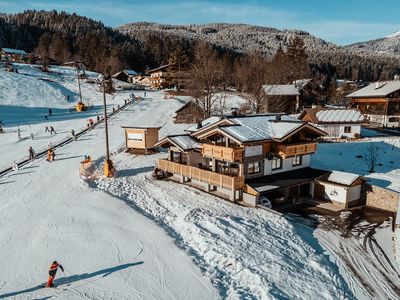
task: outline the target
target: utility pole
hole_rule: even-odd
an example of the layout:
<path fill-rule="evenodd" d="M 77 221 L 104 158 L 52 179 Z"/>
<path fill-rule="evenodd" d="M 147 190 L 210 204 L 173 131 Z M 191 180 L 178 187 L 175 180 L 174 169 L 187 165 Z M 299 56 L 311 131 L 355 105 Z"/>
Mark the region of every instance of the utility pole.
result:
<path fill-rule="evenodd" d="M 106 77 L 103 75 L 102 81 L 103 93 L 104 114 L 105 135 L 106 145 L 106 158 L 104 164 L 104 176 L 107 177 L 112 177 L 114 174 L 114 168 L 113 163 L 110 159 L 109 148 L 108 127 L 107 111 L 106 102 L 105 83 L 109 80 L 108 76 Z"/>
<path fill-rule="evenodd" d="M 79 92 L 80 99 L 80 103 L 83 103 L 82 99 L 81 88 L 80 82 L 79 69 L 78 65 L 76 65 L 77 78 L 78 82 Z"/>

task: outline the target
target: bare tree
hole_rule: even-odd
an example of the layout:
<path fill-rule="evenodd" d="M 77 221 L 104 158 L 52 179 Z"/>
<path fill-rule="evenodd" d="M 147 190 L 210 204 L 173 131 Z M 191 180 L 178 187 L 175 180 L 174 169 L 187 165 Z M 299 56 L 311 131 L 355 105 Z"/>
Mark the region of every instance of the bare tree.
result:
<path fill-rule="evenodd" d="M 189 71 L 188 89 L 189 93 L 195 102 L 202 110 L 206 119 L 213 114 L 216 104 L 219 99 L 218 94 L 222 89 L 223 83 L 223 67 L 216 51 L 210 49 L 208 45 L 200 43 L 196 46 L 194 61 Z"/>
<path fill-rule="evenodd" d="M 371 143 L 367 150 L 365 154 L 365 161 L 369 169 L 370 174 L 371 173 L 375 172 L 375 168 L 378 164 L 381 158 L 383 153 L 381 149 L 375 143 Z"/>
<path fill-rule="evenodd" d="M 254 52 L 235 62 L 235 74 L 236 84 L 241 91 L 243 91 L 249 108 L 252 112 L 257 113 L 268 111 L 268 105 L 266 95 L 262 87 L 263 85 L 267 83 L 268 68 L 268 64 L 265 58 L 258 52 Z"/>

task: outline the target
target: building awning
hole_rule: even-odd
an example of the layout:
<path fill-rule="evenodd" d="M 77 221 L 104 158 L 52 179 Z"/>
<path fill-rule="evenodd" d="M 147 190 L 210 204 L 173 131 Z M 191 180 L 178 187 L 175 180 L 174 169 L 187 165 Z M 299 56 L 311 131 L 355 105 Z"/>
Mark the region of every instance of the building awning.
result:
<path fill-rule="evenodd" d="M 296 186 L 308 183 L 313 181 L 317 178 L 326 173 L 328 171 L 308 167 L 296 170 L 285 172 L 275 174 L 253 179 L 246 180 L 246 184 L 250 185 L 254 189 L 259 193 L 263 193 L 284 188 L 287 188 L 292 186 Z"/>

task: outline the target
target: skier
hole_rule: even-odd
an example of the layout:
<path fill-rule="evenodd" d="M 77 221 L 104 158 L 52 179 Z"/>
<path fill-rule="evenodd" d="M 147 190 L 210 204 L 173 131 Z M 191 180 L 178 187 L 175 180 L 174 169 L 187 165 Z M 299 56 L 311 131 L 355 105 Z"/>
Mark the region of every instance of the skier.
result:
<path fill-rule="evenodd" d="M 45 132 L 50 132 L 48 125 L 47 127 L 46 125 Z"/>
<path fill-rule="evenodd" d="M 35 153 L 34 148 L 33 150 L 32 146 L 30 146 L 29 151 L 29 159 L 34 159 Z"/>
<path fill-rule="evenodd" d="M 53 127 L 51 125 L 50 127 L 50 134 L 52 134 L 52 133 L 56 134 L 56 133 Z"/>
<path fill-rule="evenodd" d="M 54 161 L 55 155 L 54 151 L 50 148 L 49 148 L 47 152 L 47 161 L 52 162 L 50 161 Z"/>
<path fill-rule="evenodd" d="M 72 136 L 74 141 L 75 139 L 75 142 L 77 138 L 76 137 L 75 132 L 72 128 L 71 133 Z"/>
<path fill-rule="evenodd" d="M 53 261 L 49 268 L 49 276 L 48 281 L 46 285 L 46 288 L 50 288 L 54 287 L 53 281 L 56 275 L 57 271 L 58 267 L 59 268 L 64 272 L 64 269 L 61 264 L 60 265 L 57 261 Z"/>
<path fill-rule="evenodd" d="M 1 125 L 0 126 L 0 133 L 4 134 L 3 133 L 5 132 Z"/>
<path fill-rule="evenodd" d="M 52 110 L 50 107 L 48 110 L 48 116 L 52 116 Z"/>

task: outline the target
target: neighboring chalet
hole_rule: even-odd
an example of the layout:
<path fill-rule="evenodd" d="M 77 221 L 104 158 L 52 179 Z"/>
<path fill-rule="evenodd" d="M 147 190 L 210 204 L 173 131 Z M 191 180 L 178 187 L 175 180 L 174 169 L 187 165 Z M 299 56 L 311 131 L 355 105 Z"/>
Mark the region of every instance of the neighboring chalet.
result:
<path fill-rule="evenodd" d="M 119 72 L 118 72 L 112 75 L 112 78 L 119 79 L 117 80 L 123 81 L 129 83 L 134 83 L 134 79 L 138 74 L 136 71 L 132 70 L 124 70 Z"/>
<path fill-rule="evenodd" d="M 367 123 L 364 115 L 356 108 L 331 108 L 318 106 L 313 108 L 307 108 L 299 115 L 298 119 L 311 123 L 326 132 L 328 138 L 353 138 L 361 135 L 361 125 Z"/>
<path fill-rule="evenodd" d="M 174 118 L 174 123 L 180 124 L 183 123 L 197 123 L 204 120 L 204 113 L 200 107 L 193 101 L 189 101 L 174 113 L 176 113 L 176 115 Z"/>
<path fill-rule="evenodd" d="M 263 85 L 263 89 L 267 97 L 267 111 L 277 111 L 281 112 L 283 111 L 287 113 L 294 113 L 299 111 L 300 105 L 300 93 L 295 84 L 287 84 L 283 85 Z M 284 105 L 280 104 L 287 103 Z"/>
<path fill-rule="evenodd" d="M 170 63 L 148 71 L 147 73 L 150 74 L 150 83 L 152 87 L 158 89 L 162 89 L 174 86 L 176 83 L 175 77 L 174 76 L 172 71 L 171 73 L 171 68 L 176 65 L 174 63 Z"/>
<path fill-rule="evenodd" d="M 317 139 L 325 135 L 324 131 L 310 124 L 285 115 L 270 114 L 268 115 L 257 115 L 212 117 L 189 128 L 187 134 L 168 136 L 155 145 L 169 148 L 168 158 L 158 160 L 158 169 L 171 174 L 171 178 L 194 186 L 232 201 L 243 201 L 251 205 L 259 204 L 261 196 L 268 198 L 274 208 L 296 204 L 306 199 L 314 197 L 314 180 L 325 173 L 325 171 L 310 168 L 310 159 L 317 149 Z"/>
<path fill-rule="evenodd" d="M 381 126 L 388 127 L 400 127 L 400 83 L 399 76 L 395 76 L 395 80 L 378 82 L 369 85 L 346 96 L 346 97 L 351 99 L 353 106 L 359 109 L 362 113 L 366 115 L 368 119 L 371 123 L 376 123 Z"/>
<path fill-rule="evenodd" d="M 10 61 L 15 62 L 20 62 L 27 58 L 29 54 L 24 51 L 25 50 L 6 48 L 1 48 L 0 53 L 1 59 Z"/>

